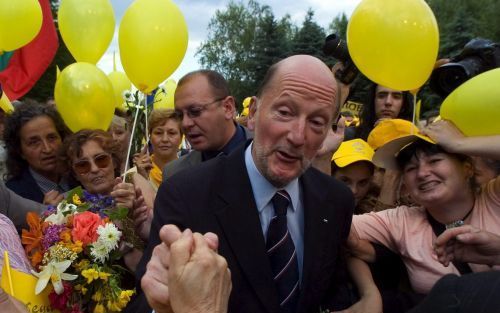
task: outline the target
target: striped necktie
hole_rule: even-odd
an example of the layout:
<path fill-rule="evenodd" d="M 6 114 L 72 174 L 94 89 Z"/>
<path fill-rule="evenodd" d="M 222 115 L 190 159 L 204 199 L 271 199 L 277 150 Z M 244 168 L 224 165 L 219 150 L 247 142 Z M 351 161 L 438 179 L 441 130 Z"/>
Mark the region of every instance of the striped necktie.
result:
<path fill-rule="evenodd" d="M 287 192 L 283 190 L 279 190 L 272 199 L 275 214 L 270 222 L 267 235 L 266 248 L 270 262 L 275 283 L 279 297 L 281 312 L 295 312 L 299 295 L 299 278 L 298 263 L 294 244 L 287 226 L 287 220 L 286 215 L 288 206 L 290 202 L 289 196 Z"/>

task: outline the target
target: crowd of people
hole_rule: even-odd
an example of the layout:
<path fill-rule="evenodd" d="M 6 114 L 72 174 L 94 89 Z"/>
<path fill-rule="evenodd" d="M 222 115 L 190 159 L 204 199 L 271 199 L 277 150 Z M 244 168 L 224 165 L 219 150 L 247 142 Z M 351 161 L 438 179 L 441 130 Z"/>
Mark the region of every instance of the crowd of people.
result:
<path fill-rule="evenodd" d="M 71 134 L 54 105 L 25 100 L 5 117 L 3 138 L 7 153 L 5 182 L 0 182 L 0 250 L 10 252 L 12 268 L 29 274 L 32 268 L 22 249 L 18 232 L 26 226 L 26 212 L 42 213 L 50 205 L 58 205 L 72 188 L 80 186 L 88 193 L 111 198 L 116 206 L 127 208 L 134 223 L 134 230 L 145 244 L 144 250 L 124 245 L 120 250 L 137 292 L 124 312 L 210 312 L 444 312 L 496 312 L 499 306 L 500 225 L 500 136 L 466 137 L 450 121 L 440 120 L 418 129 L 412 122 L 413 101 L 410 92 L 396 90 L 373 83 L 359 119 L 359 126 L 345 127 L 345 119 L 339 116 L 339 103 L 345 101 L 349 87 L 336 81 L 331 69 L 314 56 L 296 55 L 282 60 L 270 67 L 255 96 L 251 97 L 243 126 L 236 121 L 236 103 L 223 76 L 212 70 L 199 70 L 187 74 L 179 81 L 175 94 L 175 109 L 155 109 L 150 113 L 147 131 L 150 139 L 131 159 L 132 169 L 125 166 L 133 121 L 127 113 L 117 112 L 108 130 L 84 129 Z M 0 289 L 0 302 L 14 312 L 22 312 L 23 308 Z M 179 147 L 184 136 L 193 150 L 181 155 Z"/>

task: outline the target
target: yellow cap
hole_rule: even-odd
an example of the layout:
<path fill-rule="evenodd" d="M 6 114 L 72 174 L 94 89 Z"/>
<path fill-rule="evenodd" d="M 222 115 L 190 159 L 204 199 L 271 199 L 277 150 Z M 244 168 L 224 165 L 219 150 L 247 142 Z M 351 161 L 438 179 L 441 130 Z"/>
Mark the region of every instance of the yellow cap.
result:
<path fill-rule="evenodd" d="M 410 122 L 405 120 L 395 119 L 391 119 L 382 121 L 373 129 L 369 136 L 368 141 L 376 151 L 373 157 L 373 162 L 376 166 L 387 169 L 398 169 L 396 158 L 399 152 L 413 143 L 418 140 L 423 140 L 432 144 L 436 144 L 432 139 L 425 135 L 420 133 L 417 127 Z"/>
<path fill-rule="evenodd" d="M 400 119 L 384 119 L 377 124 L 369 134 L 367 140 L 368 144 L 375 150 L 376 150 L 387 143 L 397 138 L 405 137 L 406 136 L 419 133 L 419 129 L 412 123 L 406 120 Z"/>
<path fill-rule="evenodd" d="M 352 140 L 346 141 L 341 144 L 337 151 L 333 154 L 332 159 L 338 167 L 344 167 L 356 162 L 361 161 L 365 161 L 372 162 L 372 158 L 374 154 L 373 150 L 364 140 L 360 139 L 354 139 Z"/>

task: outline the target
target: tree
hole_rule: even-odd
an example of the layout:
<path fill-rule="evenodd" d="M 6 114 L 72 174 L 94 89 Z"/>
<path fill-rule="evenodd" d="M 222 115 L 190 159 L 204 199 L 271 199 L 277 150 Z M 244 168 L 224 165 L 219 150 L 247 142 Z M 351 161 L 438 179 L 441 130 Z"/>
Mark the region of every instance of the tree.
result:
<path fill-rule="evenodd" d="M 201 44 L 197 52 L 200 62 L 203 67 L 215 70 L 222 74 L 227 80 L 233 94 L 236 98 L 238 105 L 245 97 L 255 95 L 259 83 L 262 79 L 269 65 L 286 54 L 288 50 L 288 45 L 286 41 L 291 36 L 287 33 L 291 28 L 288 16 L 277 22 L 270 7 L 260 5 L 255 1 L 249 0 L 246 6 L 242 3 L 230 2 L 225 10 L 217 10 L 214 16 L 209 23 L 207 40 Z"/>
<path fill-rule="evenodd" d="M 324 55 L 322 49 L 326 35 L 322 27 L 317 24 L 313 19 L 314 15 L 314 11 L 310 8 L 306 14 L 302 27 L 298 31 L 294 37 L 292 47 L 292 54 L 306 54 L 314 56 L 324 60 Z"/>
<path fill-rule="evenodd" d="M 347 32 L 348 19 L 345 13 L 342 13 L 338 15 L 330 22 L 328 29 L 329 33 L 333 33 L 338 35 L 341 39 L 346 40 Z"/>

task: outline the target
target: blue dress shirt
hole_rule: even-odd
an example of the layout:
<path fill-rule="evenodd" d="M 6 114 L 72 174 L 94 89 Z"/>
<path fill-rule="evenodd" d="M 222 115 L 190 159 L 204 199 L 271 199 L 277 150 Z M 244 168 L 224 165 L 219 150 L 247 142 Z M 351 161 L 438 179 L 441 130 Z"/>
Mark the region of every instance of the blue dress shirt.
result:
<path fill-rule="evenodd" d="M 271 200 L 275 193 L 279 190 L 286 190 L 292 200 L 287 210 L 287 225 L 296 249 L 300 281 L 302 278 L 303 258 L 304 218 L 304 213 L 302 193 L 299 183 L 298 178 L 295 179 L 283 188 L 277 188 L 270 183 L 260 172 L 257 168 L 254 162 L 251 151 L 253 146 L 252 142 L 247 148 L 245 152 L 245 162 L 250 181 L 252 188 L 253 194 L 259 214 L 260 221 L 264 238 L 266 238 L 270 221 L 274 214 L 274 209 Z"/>

